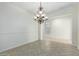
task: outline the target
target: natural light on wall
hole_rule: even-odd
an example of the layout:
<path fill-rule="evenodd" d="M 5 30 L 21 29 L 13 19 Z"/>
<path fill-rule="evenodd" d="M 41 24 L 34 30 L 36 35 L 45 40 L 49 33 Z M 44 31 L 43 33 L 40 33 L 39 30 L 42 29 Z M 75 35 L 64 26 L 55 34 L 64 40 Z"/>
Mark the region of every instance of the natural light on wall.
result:
<path fill-rule="evenodd" d="M 63 19 L 55 19 L 52 21 L 52 25 L 57 26 L 61 26 L 62 25 L 62 21 L 61 20 Z"/>
<path fill-rule="evenodd" d="M 63 16 L 65 17 L 62 16 L 61 17 L 51 18 L 51 20 L 50 21 L 46 23 L 46 28 L 47 32 L 46 33 L 48 34 L 46 34 L 49 38 L 53 38 L 51 40 L 57 41 L 60 42 L 67 43 L 71 44 L 71 36 L 72 30 L 71 32 L 72 26 L 72 18 L 67 16 Z"/>

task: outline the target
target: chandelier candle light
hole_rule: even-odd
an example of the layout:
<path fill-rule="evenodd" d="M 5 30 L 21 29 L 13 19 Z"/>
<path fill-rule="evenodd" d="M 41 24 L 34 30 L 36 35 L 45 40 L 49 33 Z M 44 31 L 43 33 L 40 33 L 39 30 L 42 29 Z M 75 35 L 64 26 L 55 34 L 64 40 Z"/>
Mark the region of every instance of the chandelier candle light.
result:
<path fill-rule="evenodd" d="M 42 25 L 47 19 L 48 21 L 48 17 L 46 17 L 46 16 L 43 9 L 41 2 L 40 3 L 40 7 L 39 7 L 37 12 L 35 16 L 34 15 L 34 20 L 38 22 L 38 40 L 42 40 L 43 38 L 43 25 Z"/>

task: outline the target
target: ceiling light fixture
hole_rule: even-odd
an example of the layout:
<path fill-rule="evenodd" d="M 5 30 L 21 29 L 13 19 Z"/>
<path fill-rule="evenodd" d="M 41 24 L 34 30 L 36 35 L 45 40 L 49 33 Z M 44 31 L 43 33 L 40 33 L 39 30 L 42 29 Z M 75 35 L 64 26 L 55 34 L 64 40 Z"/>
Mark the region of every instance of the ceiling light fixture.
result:
<path fill-rule="evenodd" d="M 38 40 L 42 40 L 43 38 L 43 27 L 42 23 L 44 23 L 47 19 L 48 21 L 48 18 L 45 13 L 42 6 L 41 1 L 40 3 L 40 7 L 39 7 L 37 12 L 35 16 L 34 15 L 34 20 L 38 22 Z"/>
<path fill-rule="evenodd" d="M 38 22 L 39 24 L 44 23 L 44 21 L 48 20 L 48 18 L 44 12 L 41 2 L 40 3 L 40 7 L 39 7 L 37 12 L 35 16 L 34 15 L 34 20 Z"/>

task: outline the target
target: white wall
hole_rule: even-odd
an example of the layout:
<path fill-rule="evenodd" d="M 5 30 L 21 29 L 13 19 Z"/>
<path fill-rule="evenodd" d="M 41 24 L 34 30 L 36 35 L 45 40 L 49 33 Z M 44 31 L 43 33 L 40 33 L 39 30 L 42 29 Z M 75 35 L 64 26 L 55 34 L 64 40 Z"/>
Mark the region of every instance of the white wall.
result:
<path fill-rule="evenodd" d="M 79 3 L 77 3 L 74 5 L 73 14 L 73 22 L 72 20 L 73 24 L 72 27 L 73 25 L 72 30 L 72 39 L 73 45 L 79 49 Z"/>
<path fill-rule="evenodd" d="M 71 39 L 71 27 L 72 23 L 70 22 L 72 22 L 70 18 L 60 17 L 62 18 L 59 18 L 53 19 L 51 23 L 52 23 L 51 28 L 51 33 L 50 33 L 52 36 L 53 37 L 66 39 Z"/>
<path fill-rule="evenodd" d="M 64 41 L 68 41 L 65 43 L 69 42 L 67 43 L 71 43 L 72 42 L 71 38 L 72 40 L 72 18 L 67 17 L 65 16 L 66 17 L 61 17 L 55 18 L 48 22 L 46 23 L 50 23 L 46 25 L 49 26 L 45 29 L 48 29 L 47 34 L 46 32 L 47 36 L 48 36 L 52 38 L 52 40 L 55 39 L 56 40 L 57 39 L 59 41 L 61 41 L 63 38 Z M 49 31 L 49 29 L 50 29 L 50 30 Z M 49 34 L 49 32 L 50 32 L 50 33 Z M 61 40 L 60 40 L 60 39 L 61 39 Z"/>
<path fill-rule="evenodd" d="M 33 20 L 33 15 L 29 14 L 27 10 L 23 10 L 23 9 L 11 4 L 12 3 L 0 3 L 0 52 L 8 49 L 16 47 L 20 45 L 24 44 L 37 40 L 37 28 L 36 24 Z"/>
<path fill-rule="evenodd" d="M 45 32 L 46 30 L 45 34 L 44 34 L 47 39 L 49 39 L 60 42 L 64 43 L 68 43 L 71 44 L 72 42 L 72 11 L 73 11 L 72 7 L 67 7 L 69 8 L 65 7 L 67 8 L 63 8 L 59 10 L 54 12 L 54 14 L 52 11 L 49 17 L 49 19 L 46 23 L 45 28 Z"/>

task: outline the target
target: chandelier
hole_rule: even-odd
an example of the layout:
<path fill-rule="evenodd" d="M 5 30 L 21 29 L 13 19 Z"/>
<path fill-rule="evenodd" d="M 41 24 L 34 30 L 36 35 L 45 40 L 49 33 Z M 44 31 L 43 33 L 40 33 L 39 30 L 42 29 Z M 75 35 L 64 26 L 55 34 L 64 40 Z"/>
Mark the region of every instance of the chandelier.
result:
<path fill-rule="evenodd" d="M 40 3 L 40 7 L 39 7 L 37 12 L 35 16 L 34 15 L 34 20 L 38 22 L 39 24 L 44 23 L 44 21 L 48 20 L 48 18 L 45 13 L 42 6 L 41 1 Z"/>
<path fill-rule="evenodd" d="M 47 19 L 48 21 L 48 17 L 46 17 L 45 13 L 42 6 L 41 1 L 40 3 L 40 7 L 39 7 L 37 12 L 35 16 L 34 15 L 34 20 L 38 22 L 38 40 L 42 40 L 43 38 L 43 24 L 41 23 L 44 23 Z"/>

